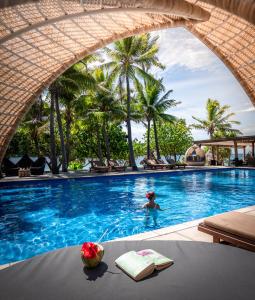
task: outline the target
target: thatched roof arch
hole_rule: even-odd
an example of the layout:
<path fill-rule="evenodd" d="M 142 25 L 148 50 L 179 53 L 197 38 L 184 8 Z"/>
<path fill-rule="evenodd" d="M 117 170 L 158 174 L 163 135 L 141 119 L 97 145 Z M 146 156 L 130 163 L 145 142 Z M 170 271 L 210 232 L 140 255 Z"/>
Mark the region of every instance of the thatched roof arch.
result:
<path fill-rule="evenodd" d="M 73 64 L 88 54 L 118 39 L 132 35 L 159 29 L 181 26 L 185 27 L 202 41 L 228 66 L 245 90 L 251 101 L 255 104 L 255 64 L 254 60 L 255 52 L 255 0 L 178 0 L 139 1 L 127 0 L 120 1 L 88 0 L 1 0 L 0 5 L 0 100 L 0 161 L 20 121 L 38 95 L 46 87 Z"/>

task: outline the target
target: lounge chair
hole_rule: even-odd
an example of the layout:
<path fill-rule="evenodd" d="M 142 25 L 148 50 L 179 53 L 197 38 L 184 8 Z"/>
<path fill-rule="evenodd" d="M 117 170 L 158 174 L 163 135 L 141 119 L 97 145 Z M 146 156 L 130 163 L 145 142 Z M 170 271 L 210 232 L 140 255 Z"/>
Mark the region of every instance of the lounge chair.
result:
<path fill-rule="evenodd" d="M 238 160 L 240 159 L 236 158 L 234 159 L 229 163 L 232 165 L 236 166 L 236 167 L 244 165 L 243 164 L 243 160 Z"/>
<path fill-rule="evenodd" d="M 175 164 L 169 163 L 165 163 L 165 161 L 161 159 L 156 159 L 154 160 L 158 163 L 157 164 L 165 166 L 167 169 L 173 169 L 175 166 Z"/>
<path fill-rule="evenodd" d="M 103 164 L 99 161 L 92 161 L 94 160 L 90 161 L 91 165 L 90 172 L 92 172 L 105 173 L 110 171 L 110 167 L 107 166 Z"/>
<path fill-rule="evenodd" d="M 27 154 L 26 154 L 18 161 L 17 166 L 20 168 L 30 168 L 33 162 Z"/>
<path fill-rule="evenodd" d="M 174 162 L 176 161 L 169 157 L 166 157 L 167 162 L 175 167 L 180 168 L 181 168 L 185 169 L 187 165 L 186 163 Z"/>
<path fill-rule="evenodd" d="M 170 165 L 163 163 L 159 163 L 155 160 L 157 159 L 144 159 L 144 169 L 161 169 L 172 168 L 172 165 Z"/>
<path fill-rule="evenodd" d="M 238 247 L 246 249 L 251 251 L 255 251 L 255 216 L 250 215 L 238 212 L 229 212 L 210 217 L 205 219 L 204 222 L 198 225 L 198 230 L 208 234 L 212 235 L 214 243 L 218 243 L 222 240 Z"/>
<path fill-rule="evenodd" d="M 181 163 L 177 162 L 176 165 L 177 168 L 181 168 L 185 169 L 187 165 L 186 163 Z"/>
<path fill-rule="evenodd" d="M 247 158 L 247 166 L 254 167 L 255 167 L 255 159 L 251 156 Z"/>
<path fill-rule="evenodd" d="M 7 158 L 4 158 L 2 163 L 3 173 L 5 173 L 5 176 L 9 177 L 12 176 L 18 176 L 19 167 Z"/>
<path fill-rule="evenodd" d="M 168 164 L 173 166 L 174 168 L 176 165 L 176 164 L 175 160 L 174 160 L 168 156 L 166 156 L 166 160 Z"/>
<path fill-rule="evenodd" d="M 121 165 L 117 162 L 119 161 L 113 160 L 109 160 L 109 166 L 111 167 L 111 171 L 117 171 L 121 172 L 122 171 L 126 171 L 126 165 L 124 164 L 125 165 Z"/>
<path fill-rule="evenodd" d="M 46 166 L 46 161 L 45 157 L 40 157 L 34 162 L 32 162 L 30 169 L 31 174 L 34 175 L 42 175 L 44 174 L 45 164 Z"/>

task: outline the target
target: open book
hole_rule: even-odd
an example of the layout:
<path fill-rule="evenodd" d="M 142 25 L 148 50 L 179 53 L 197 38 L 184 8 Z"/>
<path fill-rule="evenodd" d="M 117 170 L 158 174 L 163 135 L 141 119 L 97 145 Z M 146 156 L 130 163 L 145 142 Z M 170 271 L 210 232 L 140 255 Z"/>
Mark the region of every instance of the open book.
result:
<path fill-rule="evenodd" d="M 116 265 L 126 273 L 132 278 L 137 281 L 138 281 L 153 273 L 154 270 L 161 270 L 168 267 L 173 264 L 173 260 L 166 257 L 151 249 L 147 249 L 136 252 L 137 251 L 130 251 L 122 255 L 115 260 Z"/>

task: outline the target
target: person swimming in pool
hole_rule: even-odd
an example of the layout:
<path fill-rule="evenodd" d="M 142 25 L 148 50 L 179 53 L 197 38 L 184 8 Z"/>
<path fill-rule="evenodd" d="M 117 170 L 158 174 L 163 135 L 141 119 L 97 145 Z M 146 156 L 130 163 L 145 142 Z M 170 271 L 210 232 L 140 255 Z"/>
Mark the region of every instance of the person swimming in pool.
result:
<path fill-rule="evenodd" d="M 150 201 L 143 205 L 143 208 L 146 208 L 145 225 L 146 226 L 148 226 L 148 223 L 150 219 L 150 216 L 152 216 L 154 223 L 155 226 L 159 225 L 157 224 L 158 210 L 162 211 L 164 210 L 160 208 L 159 204 L 158 204 L 155 202 L 156 196 L 155 192 L 151 191 L 146 193 L 146 198 Z"/>

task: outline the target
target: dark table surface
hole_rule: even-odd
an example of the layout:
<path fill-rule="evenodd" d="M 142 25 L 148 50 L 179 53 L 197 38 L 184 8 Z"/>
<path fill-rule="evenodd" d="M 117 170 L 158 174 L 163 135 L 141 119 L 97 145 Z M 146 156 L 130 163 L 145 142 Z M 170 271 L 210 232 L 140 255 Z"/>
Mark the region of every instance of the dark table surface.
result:
<path fill-rule="evenodd" d="M 93 300 L 110 299 L 147 300 L 151 299 L 194 300 L 207 299 L 220 300 L 255 299 L 255 253 L 250 252 L 229 246 L 208 243 L 179 241 L 117 241 L 103 244 L 105 249 L 105 255 L 102 262 L 96 269 L 90 270 L 85 269 L 80 258 L 80 246 L 66 248 L 48 253 L 22 262 L 0 271 L 0 300 L 14 299 L 35 300 L 42 299 L 46 300 L 87 299 Z M 153 249 L 173 259 L 175 264 L 162 271 L 153 273 L 150 277 L 139 282 L 135 282 L 114 265 L 114 260 L 122 254 L 131 250 L 149 249 Z"/>

